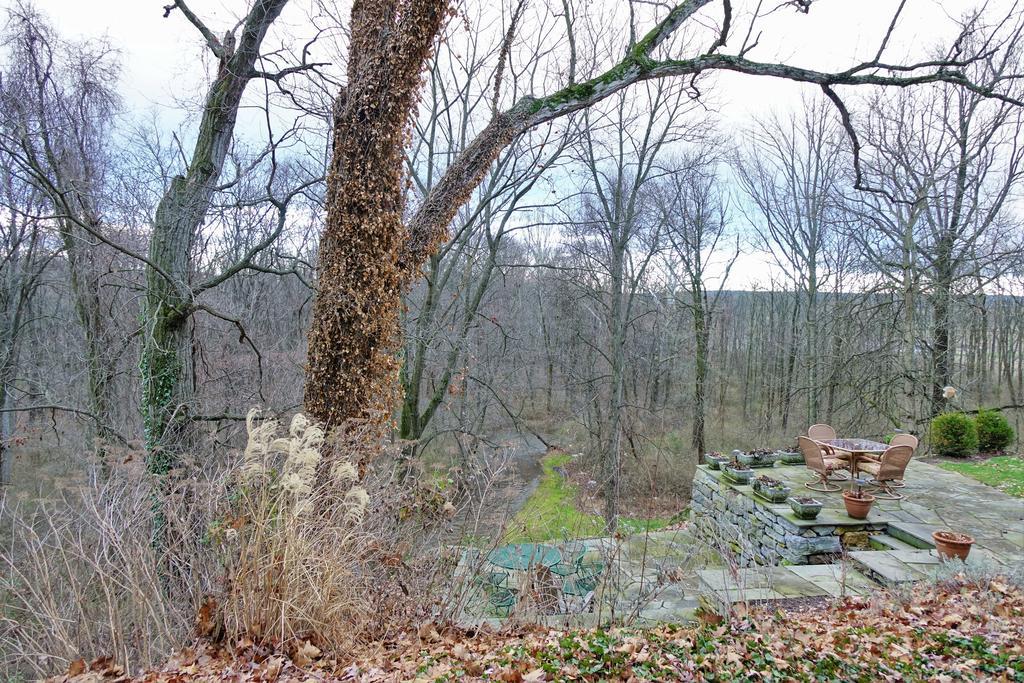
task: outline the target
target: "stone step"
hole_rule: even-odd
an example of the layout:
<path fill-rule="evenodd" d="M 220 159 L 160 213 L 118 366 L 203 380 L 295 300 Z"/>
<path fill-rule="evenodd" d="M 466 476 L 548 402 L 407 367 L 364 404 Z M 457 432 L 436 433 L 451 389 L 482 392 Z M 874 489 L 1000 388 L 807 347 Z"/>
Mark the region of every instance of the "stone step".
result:
<path fill-rule="evenodd" d="M 871 548 L 875 550 L 912 550 L 919 549 L 918 547 L 886 533 L 875 534 L 868 537 L 868 541 Z"/>
<path fill-rule="evenodd" d="M 741 569 L 737 572 L 728 572 L 719 569 L 697 571 L 700 581 L 700 606 L 706 611 L 727 614 L 730 605 L 745 602 L 776 602 L 784 606 L 790 602 L 816 598 L 831 599 L 851 595 L 869 595 L 878 588 L 868 577 L 850 565 L 832 564 L 764 567 Z"/>
<path fill-rule="evenodd" d="M 930 534 L 938 528 L 926 525 L 892 521 L 888 525 L 886 531 L 888 535 L 897 539 L 917 549 L 929 550 L 935 547 Z"/>
<path fill-rule="evenodd" d="M 886 585 L 893 585 L 918 582 L 927 578 L 939 561 L 937 555 L 932 551 L 921 549 L 911 550 L 889 550 L 857 551 L 849 553 L 849 557 L 854 566 L 867 577 Z"/>

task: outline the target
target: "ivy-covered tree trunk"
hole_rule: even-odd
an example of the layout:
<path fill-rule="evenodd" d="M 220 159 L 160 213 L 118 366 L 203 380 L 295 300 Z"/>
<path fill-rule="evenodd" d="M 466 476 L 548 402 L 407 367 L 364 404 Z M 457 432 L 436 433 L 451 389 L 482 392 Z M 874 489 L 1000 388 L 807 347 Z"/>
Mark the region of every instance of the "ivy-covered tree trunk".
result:
<path fill-rule="evenodd" d="M 202 193 L 189 188 L 186 178 L 176 177 L 157 209 L 148 256 L 144 318 L 146 322 L 144 342 L 140 364 L 142 384 L 142 409 L 148 469 L 152 474 L 165 475 L 177 465 L 180 453 L 188 444 L 188 417 L 194 391 L 194 381 L 191 369 L 191 343 L 189 331 L 190 306 L 186 286 L 190 273 L 191 239 L 200 225 L 192 221 L 182 205 L 186 201 L 195 202 L 203 200 Z"/>
<path fill-rule="evenodd" d="M 319 248 L 319 284 L 309 336 L 308 375 L 305 391 L 306 410 L 332 428 L 354 419 L 382 425 L 390 419 L 398 383 L 399 315 L 402 289 L 418 263 L 406 267 L 401 261 L 408 234 L 403 223 L 404 189 L 403 157 L 407 132 L 415 107 L 421 73 L 450 8 L 448 1 L 410 0 L 396 2 L 358 0 L 353 3 L 348 84 L 336 102 L 333 137 L 334 147 L 328 178 L 326 227 Z"/>

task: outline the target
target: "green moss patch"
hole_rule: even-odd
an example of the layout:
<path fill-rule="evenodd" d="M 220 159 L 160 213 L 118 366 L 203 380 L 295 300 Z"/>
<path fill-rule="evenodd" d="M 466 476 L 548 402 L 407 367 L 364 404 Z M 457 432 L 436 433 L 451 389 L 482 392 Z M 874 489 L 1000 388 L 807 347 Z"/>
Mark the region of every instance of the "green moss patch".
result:
<path fill-rule="evenodd" d="M 508 542 L 541 541 L 595 537 L 605 535 L 605 522 L 602 516 L 580 511 L 577 501 L 577 490 L 557 468 L 563 468 L 572 461 L 572 455 L 558 451 L 547 454 L 542 460 L 542 475 L 539 485 L 510 523 L 504 541 Z M 621 531 L 628 534 L 656 530 L 666 526 L 671 522 L 668 518 L 640 519 L 622 517 L 619 526 Z"/>

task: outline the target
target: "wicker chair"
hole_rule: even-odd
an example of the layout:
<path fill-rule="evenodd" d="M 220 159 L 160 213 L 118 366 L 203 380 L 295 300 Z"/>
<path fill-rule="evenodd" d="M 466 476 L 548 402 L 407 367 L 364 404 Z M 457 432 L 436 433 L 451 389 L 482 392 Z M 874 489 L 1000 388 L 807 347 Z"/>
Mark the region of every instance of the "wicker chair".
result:
<path fill-rule="evenodd" d="M 918 438 L 911 434 L 901 433 L 893 436 L 889 443 L 890 446 L 910 446 L 915 452 L 919 444 Z M 888 485 L 892 488 L 904 488 L 905 484 L 902 478 L 893 481 Z M 870 455 L 865 454 L 861 461 L 880 462 L 880 456 Z"/>
<path fill-rule="evenodd" d="M 818 441 L 825 441 L 835 439 L 837 438 L 837 434 L 834 428 L 826 424 L 815 424 L 807 429 L 807 435 L 810 439 Z"/>
<path fill-rule="evenodd" d="M 898 492 L 894 483 L 898 480 L 902 480 L 907 466 L 913 456 L 914 450 L 911 446 L 906 444 L 891 446 L 884 451 L 879 461 L 863 460 L 858 463 L 858 471 L 873 475 L 869 485 L 879 488 L 874 494 L 878 499 L 897 500 L 903 499 L 904 495 Z"/>
<path fill-rule="evenodd" d="M 804 484 L 809 489 L 822 492 L 834 492 L 839 491 L 843 488 L 833 482 L 832 477 L 833 472 L 842 471 L 849 465 L 846 461 L 835 457 L 833 449 L 829 446 L 817 442 L 809 438 L 801 436 L 798 440 L 800 449 L 804 456 L 805 465 L 817 475 L 815 479 Z"/>
<path fill-rule="evenodd" d="M 825 441 L 832 440 L 837 438 L 837 434 L 834 428 L 826 424 L 820 423 L 815 424 L 808 428 L 807 432 L 807 436 L 814 441 Z M 822 456 L 846 461 L 850 461 L 850 456 L 845 453 L 838 453 L 833 450 L 829 452 L 822 444 Z"/>
<path fill-rule="evenodd" d="M 890 442 L 889 446 L 900 446 L 905 445 L 910 446 L 914 451 L 918 447 L 919 441 L 917 437 L 911 434 L 905 433 L 900 433 L 893 436 Z"/>

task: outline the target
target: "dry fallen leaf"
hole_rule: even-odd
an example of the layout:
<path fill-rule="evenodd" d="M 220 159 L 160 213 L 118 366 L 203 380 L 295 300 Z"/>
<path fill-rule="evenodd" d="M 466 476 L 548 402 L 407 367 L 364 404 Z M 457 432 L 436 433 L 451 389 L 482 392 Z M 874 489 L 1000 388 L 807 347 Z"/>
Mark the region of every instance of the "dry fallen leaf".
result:
<path fill-rule="evenodd" d="M 418 636 L 422 641 L 429 642 L 437 642 L 441 640 L 441 637 L 435 625 L 431 622 L 425 622 L 418 628 Z"/>
<path fill-rule="evenodd" d="M 74 661 L 69 665 L 66 676 L 70 677 L 78 676 L 86 671 L 86 663 L 84 659 L 80 658 Z"/>
<path fill-rule="evenodd" d="M 306 641 L 297 648 L 293 660 L 296 665 L 303 668 L 307 667 L 314 661 L 320 658 L 322 653 L 320 649 L 308 641 Z"/>

